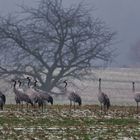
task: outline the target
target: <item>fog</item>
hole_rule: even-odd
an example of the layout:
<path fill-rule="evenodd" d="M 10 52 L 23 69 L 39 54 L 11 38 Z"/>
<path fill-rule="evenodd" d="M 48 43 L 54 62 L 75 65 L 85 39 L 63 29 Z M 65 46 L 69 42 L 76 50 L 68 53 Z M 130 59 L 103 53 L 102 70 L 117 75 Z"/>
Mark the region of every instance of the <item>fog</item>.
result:
<path fill-rule="evenodd" d="M 88 4 L 89 6 L 94 7 L 93 15 L 100 18 L 104 20 L 109 27 L 115 31 L 117 31 L 117 37 L 116 44 L 114 44 L 114 47 L 118 50 L 115 52 L 119 55 L 114 59 L 114 62 L 110 65 L 116 67 L 127 66 L 131 65 L 132 62 L 129 55 L 130 47 L 140 40 L 140 28 L 139 30 L 140 20 L 139 16 L 140 10 L 139 6 L 140 4 L 140 0 L 87 0 L 83 2 Z M 4 15 L 8 13 L 14 13 L 14 12 L 19 10 L 18 5 L 23 4 L 31 6 L 35 6 L 36 5 L 38 0 L 1 0 L 0 3 L 0 12 L 3 16 Z M 63 0 L 64 6 L 68 6 L 75 3 L 75 0 L 71 0 L 71 2 L 68 0 Z M 76 4 L 77 3 L 82 1 L 84 0 L 76 0 Z"/>

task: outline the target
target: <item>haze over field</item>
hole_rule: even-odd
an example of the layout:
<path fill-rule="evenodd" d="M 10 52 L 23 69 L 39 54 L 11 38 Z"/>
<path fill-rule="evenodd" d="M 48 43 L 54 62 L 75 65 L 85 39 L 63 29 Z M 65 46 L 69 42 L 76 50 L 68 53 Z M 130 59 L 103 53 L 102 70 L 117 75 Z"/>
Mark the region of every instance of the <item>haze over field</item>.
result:
<path fill-rule="evenodd" d="M 74 83 L 75 82 L 77 86 L 75 87 L 71 84 L 69 82 L 68 90 L 76 91 L 79 95 L 81 95 L 83 102 L 83 104 L 99 104 L 97 97 L 98 91 L 98 78 L 102 78 L 102 91 L 106 93 L 110 97 L 111 103 L 111 104 L 116 105 L 136 105 L 136 104 L 133 98 L 134 96 L 134 94 L 132 92 L 132 81 L 135 81 L 136 83 L 136 92 L 139 92 L 140 90 L 140 71 L 139 69 L 125 68 L 110 68 L 106 69 L 100 69 L 94 70 L 92 75 L 90 75 L 90 78 L 93 80 L 77 82 L 75 79 Z M 8 104 L 11 103 L 15 104 L 14 95 L 11 85 L 9 83 L 7 92 L 6 94 L 7 98 L 7 102 Z M 64 96 L 54 96 L 54 104 L 65 104 L 69 103 L 67 96 L 63 95 Z M 0 88 L 4 90 L 4 85 L 5 84 L 1 85 L 3 88 Z"/>
<path fill-rule="evenodd" d="M 88 0 L 84 2 L 88 4 L 87 6 L 94 7 L 93 13 L 92 13 L 94 17 L 98 17 L 105 21 L 108 26 L 111 30 L 109 31 L 115 31 L 118 33 L 115 40 L 114 44 L 108 40 L 112 45 L 113 47 L 117 49 L 115 53 L 118 54 L 118 57 L 115 57 L 113 63 L 109 66 L 117 67 L 128 66 L 132 66 L 136 67 L 137 62 L 132 62 L 130 54 L 130 47 L 136 43 L 139 39 L 139 28 L 140 22 L 138 17 L 139 9 L 138 5 L 140 4 L 138 0 L 133 1 L 129 0 L 122 0 L 114 1 L 110 0 L 102 1 L 97 0 L 91 1 L 93 0 Z M 78 84 L 78 88 L 79 86 L 78 92 L 80 92 L 83 97 L 85 104 L 86 102 L 93 103 L 97 103 L 98 82 L 98 78 L 101 77 L 103 80 L 103 88 L 109 95 L 113 99 L 114 104 L 117 104 L 119 100 L 122 104 L 125 99 L 129 104 L 133 103 L 132 99 L 133 95 L 131 93 L 131 84 L 132 80 L 139 83 L 139 75 L 140 73 L 138 69 L 121 69 L 115 68 L 117 69 L 96 70 L 92 75 L 94 79 L 90 82 L 86 81 Z M 14 13 L 19 11 L 18 5 L 36 6 L 37 0 L 34 1 L 30 0 L 29 1 L 23 0 L 6 0 L 4 1 L 0 1 L 0 9 L 1 15 L 6 15 L 5 18 L 6 18 L 8 13 Z M 63 0 L 63 5 L 67 7 L 68 6 L 73 3 L 73 4 L 81 2 L 81 0 L 77 0 L 76 2 L 73 0 L 70 2 L 67 0 Z M 35 46 L 39 48 L 39 43 L 32 41 L 36 39 L 34 37 L 29 41 L 30 42 L 29 46 L 33 46 L 33 50 Z M 45 88 L 51 83 L 49 78 L 48 77 L 48 73 L 45 74 L 46 78 L 48 78 L 48 83 L 44 81 Z M 17 62 L 17 58 L 14 57 L 17 51 L 13 52 L 13 56 L 10 57 L 13 58 L 14 56 L 13 62 Z M 18 63 L 14 63 L 16 67 L 21 62 L 22 62 L 20 58 Z M 87 45 L 83 45 L 85 52 L 87 49 Z M 49 28 L 47 24 L 47 28 L 44 26 L 43 31 Z M 47 52 L 46 56 L 50 56 L 50 52 L 46 51 Z M 14 101 L 9 98 L 9 103 L 12 103 Z M 26 55 L 26 63 L 28 60 L 28 55 Z M 80 57 L 76 57 L 76 61 L 82 57 L 78 56 Z M 41 66 L 37 64 L 36 69 L 37 69 Z M 46 44 L 50 47 L 51 45 L 45 42 L 44 44 Z M 2 50 L 6 48 L 4 43 Z M 109 52 L 107 55 L 103 54 L 102 56 L 109 56 Z M 14 96 L 10 94 L 11 92 L 7 95 L 12 97 Z M 34 63 L 36 63 L 38 59 L 35 59 Z M 29 28 L 33 27 L 33 31 L 35 26 L 31 26 Z M 101 33 L 98 29 L 97 33 Z M 13 45 L 9 45 L 8 49 Z M 6 63 L 2 63 L 7 67 Z M 99 36 L 96 33 L 95 37 Z M 52 82 L 53 80 L 53 73 L 52 75 Z M 29 19 L 34 22 L 30 17 Z M 5 58 L 5 54 L 4 52 L 4 57 L 1 58 Z M 37 48 L 36 51 L 40 51 Z M 21 55 L 22 53 L 25 51 L 21 51 Z M 7 57 L 9 59 L 9 53 Z M 45 57 L 47 60 L 51 60 L 49 59 Z M 11 62 L 7 60 L 7 63 Z M 15 68 L 12 65 L 11 68 Z M 1 69 L 5 72 L 5 69 Z M 107 59 L 104 58 L 104 60 L 109 60 Z M 6 30 L 10 28 L 5 28 Z M 37 73 L 41 72 L 39 70 Z M 29 33 L 29 30 L 26 31 Z M 52 30 L 49 31 L 52 33 Z M 12 54 L 12 51 L 9 52 Z M 83 23 L 85 24 L 85 20 Z M 91 21 L 88 23 L 92 23 Z M 94 23 L 94 27 L 96 27 Z M 103 37 L 105 36 L 101 34 Z M 19 56 L 19 52 L 17 55 Z M 76 55 L 77 53 L 73 54 Z M 78 30 L 79 33 L 79 27 Z M 93 39 L 93 37 L 90 38 Z M 110 50 L 110 48 L 107 49 Z M 24 63 L 21 64 L 24 65 Z M 43 70 L 43 68 L 40 69 Z M 74 30 L 75 32 L 75 27 Z M 81 28 L 84 29 L 86 28 Z M 80 34 L 81 36 L 81 31 Z M 44 46 L 46 45 L 41 45 Z M 51 17 L 52 20 L 52 16 Z M 39 26 L 40 27 L 40 23 Z"/>
<path fill-rule="evenodd" d="M 130 46 L 135 45 L 140 39 L 140 33 L 139 29 L 140 21 L 139 14 L 140 10 L 139 9 L 140 1 L 138 0 L 133 1 L 131 0 L 116 0 L 118 1 L 112 0 L 104 0 L 106 1 L 98 0 L 88 0 L 84 2 L 88 3 L 91 6 L 95 7 L 96 10 L 95 10 L 93 14 L 98 17 L 102 18 L 112 29 L 118 32 L 117 44 L 114 45 L 114 47 L 118 49 L 117 50 L 118 57 L 116 57 L 114 62 L 110 65 L 116 67 L 121 66 L 119 67 L 124 66 L 134 65 L 134 67 L 137 63 L 136 62 L 132 62 L 130 55 Z M 20 4 L 22 4 L 34 6 L 36 3 L 36 1 L 28 0 L 2 0 L 0 2 L 0 10 L 1 14 L 5 14 L 10 12 L 18 11 L 17 5 Z M 68 5 L 75 2 L 74 0 L 68 1 L 69 0 L 64 0 L 64 5 Z M 76 3 L 81 1 L 83 0 L 77 0 Z"/>

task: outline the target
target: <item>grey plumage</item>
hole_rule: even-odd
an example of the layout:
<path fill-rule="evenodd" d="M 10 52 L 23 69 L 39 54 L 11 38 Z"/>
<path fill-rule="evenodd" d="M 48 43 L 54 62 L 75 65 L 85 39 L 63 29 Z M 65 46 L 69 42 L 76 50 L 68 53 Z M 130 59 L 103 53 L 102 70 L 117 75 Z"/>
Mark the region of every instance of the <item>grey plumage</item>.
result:
<path fill-rule="evenodd" d="M 72 101 L 79 104 L 79 106 L 82 104 L 81 97 L 77 94 L 75 92 L 71 92 L 68 98 L 69 98 L 70 101 L 72 102 Z"/>
<path fill-rule="evenodd" d="M 47 92 L 36 88 L 37 80 L 34 81 L 34 86 L 36 91 L 39 92 L 40 96 L 44 103 L 46 100 L 49 104 L 50 102 L 52 106 L 53 104 L 53 97 L 47 93 Z"/>
<path fill-rule="evenodd" d="M 21 104 L 21 102 L 18 96 L 16 94 L 15 96 L 15 101 L 17 105 L 20 104 Z"/>
<path fill-rule="evenodd" d="M 17 105 L 21 103 L 19 94 L 18 94 L 14 92 L 15 93 L 15 100 Z M 16 80 L 12 80 L 13 83 L 14 81 L 14 87 L 16 87 L 17 81 Z M 14 91 L 14 89 L 12 90 Z"/>
<path fill-rule="evenodd" d="M 0 97 L 3 101 L 5 105 L 6 102 L 6 97 L 0 90 Z"/>
<path fill-rule="evenodd" d="M 0 91 L 0 107 L 2 111 L 3 109 L 3 107 L 6 102 L 6 98 L 4 94 Z"/>
<path fill-rule="evenodd" d="M 109 97 L 108 97 L 106 93 L 105 95 L 105 93 L 101 91 L 101 78 L 99 78 L 99 88 L 98 95 L 98 99 L 101 105 L 101 111 L 102 109 L 102 104 L 104 107 L 104 111 L 106 107 L 107 111 L 108 110 L 110 106 L 111 106 Z"/>
<path fill-rule="evenodd" d="M 31 79 L 28 77 L 27 76 L 28 84 L 28 88 L 25 93 L 29 96 L 33 104 L 35 105 L 40 99 L 37 91 L 36 92 L 34 88 L 30 86 Z"/>
<path fill-rule="evenodd" d="M 19 104 L 20 106 L 21 102 L 19 96 L 15 95 L 15 99 L 17 106 Z M 18 79 L 19 87 L 21 86 L 21 81 L 19 80 Z"/>
<path fill-rule="evenodd" d="M 43 113 L 43 109 L 46 102 L 51 103 L 52 106 L 53 104 L 53 100 L 52 96 L 49 95 L 49 94 L 42 90 L 38 89 L 37 90 L 36 84 L 37 86 L 37 80 L 35 80 L 34 83 L 34 89 L 36 92 L 38 97 L 37 98 L 37 102 L 35 103 L 38 103 L 39 108 L 40 107 L 42 107 L 42 111 Z"/>
<path fill-rule="evenodd" d="M 74 106 L 75 108 L 75 103 L 78 103 L 80 107 L 82 104 L 82 100 L 80 96 L 76 93 L 73 91 L 74 92 L 70 92 L 68 94 L 68 98 L 70 101 L 70 108 L 72 104 L 72 102 L 74 102 Z M 67 86 L 68 84 L 66 80 L 64 81 L 65 85 L 65 92 L 69 92 L 67 91 Z"/>
<path fill-rule="evenodd" d="M 38 92 L 39 92 L 40 96 L 43 101 L 43 102 L 47 102 L 46 101 L 52 105 L 53 105 L 53 97 L 46 92 L 42 90 L 38 89 L 34 89 Z"/>
<path fill-rule="evenodd" d="M 134 94 L 134 99 L 137 105 L 137 112 L 138 114 L 138 110 L 140 99 L 140 93 L 136 93 L 135 90 L 135 82 L 132 82 L 132 91 Z"/>
<path fill-rule="evenodd" d="M 27 78 L 28 82 L 28 88 L 26 92 L 26 93 L 30 98 L 33 103 L 33 104 L 35 108 L 35 104 L 38 104 L 40 108 L 41 106 L 42 108 L 42 112 L 43 110 L 43 104 L 44 102 L 41 96 L 40 97 L 40 93 L 35 89 L 37 87 L 31 87 L 30 84 L 31 80 L 28 76 Z M 35 85 L 34 84 L 34 86 L 35 86 Z"/>
<path fill-rule="evenodd" d="M 15 94 L 15 99 L 17 104 L 20 104 L 22 102 L 31 103 L 29 104 L 33 105 L 30 98 L 29 97 L 29 96 L 24 93 L 21 89 L 17 89 L 16 86 L 17 81 L 16 80 L 12 80 L 12 82 L 14 82 L 13 90 Z"/>

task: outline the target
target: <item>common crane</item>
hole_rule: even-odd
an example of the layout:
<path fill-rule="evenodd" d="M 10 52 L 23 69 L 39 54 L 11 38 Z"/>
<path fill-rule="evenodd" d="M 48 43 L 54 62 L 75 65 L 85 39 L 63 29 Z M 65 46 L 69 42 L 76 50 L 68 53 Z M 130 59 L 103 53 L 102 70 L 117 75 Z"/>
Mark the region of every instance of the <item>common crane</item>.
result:
<path fill-rule="evenodd" d="M 16 85 L 17 81 L 13 79 L 12 80 L 13 83 L 14 81 L 13 90 L 15 94 L 16 105 L 17 104 L 21 105 L 19 104 L 22 102 L 26 102 L 28 106 L 28 104 L 29 102 L 32 106 L 33 104 L 31 100 L 28 95 L 27 95 L 20 89 L 16 88 Z"/>
<path fill-rule="evenodd" d="M 101 86 L 101 78 L 99 78 L 99 87 L 98 91 L 99 89 L 98 94 L 98 99 L 101 105 L 101 111 L 102 109 L 102 104 L 104 107 L 104 112 L 107 108 L 107 111 L 111 105 L 110 104 L 110 100 L 108 96 L 108 95 L 103 92 L 102 93 Z"/>
<path fill-rule="evenodd" d="M 0 107 L 2 111 L 3 109 L 3 107 L 6 101 L 6 97 L 0 90 Z"/>
<path fill-rule="evenodd" d="M 76 91 L 68 91 L 67 88 L 67 84 L 68 86 L 67 80 L 64 81 L 65 85 L 65 93 L 68 94 L 68 98 L 70 102 L 70 109 L 72 105 L 72 102 L 74 102 L 74 110 L 75 108 L 75 103 L 78 103 L 80 107 L 82 103 L 82 100 L 80 96 L 76 93 L 74 92 Z"/>
<path fill-rule="evenodd" d="M 135 92 L 135 82 L 132 82 L 132 91 L 134 94 L 134 99 L 137 105 L 137 113 L 139 112 L 138 109 L 139 111 L 138 107 L 139 109 L 140 96 L 140 92 Z"/>

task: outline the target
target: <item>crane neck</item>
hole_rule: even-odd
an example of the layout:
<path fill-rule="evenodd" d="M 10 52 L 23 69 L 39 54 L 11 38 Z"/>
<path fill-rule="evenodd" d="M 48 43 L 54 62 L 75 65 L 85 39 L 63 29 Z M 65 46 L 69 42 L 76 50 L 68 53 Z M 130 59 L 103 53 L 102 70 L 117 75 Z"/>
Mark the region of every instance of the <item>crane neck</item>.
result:
<path fill-rule="evenodd" d="M 63 82 L 65 83 L 64 92 L 67 93 L 67 85 L 68 85 L 66 80 Z"/>
<path fill-rule="evenodd" d="M 34 87 L 36 90 L 37 82 L 38 81 L 35 81 L 34 83 Z"/>
<path fill-rule="evenodd" d="M 16 80 L 13 80 L 14 84 L 13 85 L 13 89 L 17 88 L 16 87 L 16 82 L 17 84 Z"/>
<path fill-rule="evenodd" d="M 31 80 L 29 78 L 28 80 L 28 88 L 30 88 L 30 84 Z"/>
<path fill-rule="evenodd" d="M 17 81 L 16 80 L 12 81 L 14 82 L 13 89 L 14 93 L 17 94 L 17 91 L 16 87 Z"/>
<path fill-rule="evenodd" d="M 132 92 L 135 92 L 135 82 L 132 82 Z"/>
<path fill-rule="evenodd" d="M 101 80 L 99 78 L 99 87 L 98 88 L 100 94 L 101 91 Z"/>
<path fill-rule="evenodd" d="M 20 88 L 21 85 L 21 81 L 18 81 L 19 85 Z"/>
<path fill-rule="evenodd" d="M 65 85 L 65 89 L 66 88 L 68 84 L 67 81 L 64 81 Z"/>

